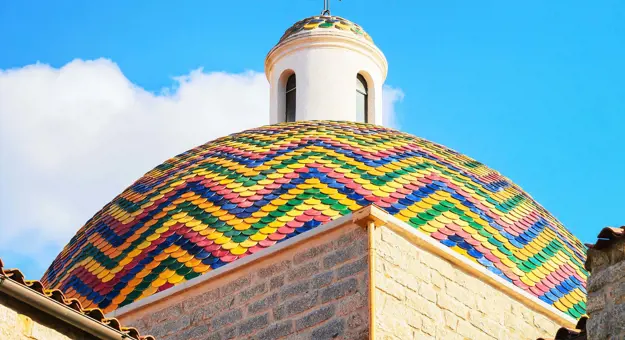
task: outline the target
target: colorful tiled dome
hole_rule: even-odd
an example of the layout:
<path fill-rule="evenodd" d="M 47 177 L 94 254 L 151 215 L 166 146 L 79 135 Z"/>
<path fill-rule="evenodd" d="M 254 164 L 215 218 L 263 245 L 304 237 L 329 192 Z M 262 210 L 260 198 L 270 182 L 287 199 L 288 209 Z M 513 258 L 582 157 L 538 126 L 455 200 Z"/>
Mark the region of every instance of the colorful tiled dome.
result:
<path fill-rule="evenodd" d="M 307 121 L 260 127 L 215 140 L 181 154 L 154 168 L 108 204 L 83 226 L 54 261 L 43 277 L 45 284 L 62 290 L 70 297 L 76 297 L 88 307 L 95 306 L 110 311 L 208 272 L 366 206 L 374 204 L 497 275 L 562 311 L 577 318 L 585 312 L 585 285 L 587 273 L 584 269 L 585 247 L 550 214 L 517 186 L 495 171 L 472 159 L 438 144 L 388 128 L 358 123 L 322 121 Z"/>
<path fill-rule="evenodd" d="M 314 16 L 299 21 L 289 28 L 280 39 L 279 43 L 301 32 L 319 29 L 330 29 L 346 31 L 354 33 L 355 35 L 363 38 L 371 42 L 373 42 L 372 38 L 357 24 L 338 16 Z"/>

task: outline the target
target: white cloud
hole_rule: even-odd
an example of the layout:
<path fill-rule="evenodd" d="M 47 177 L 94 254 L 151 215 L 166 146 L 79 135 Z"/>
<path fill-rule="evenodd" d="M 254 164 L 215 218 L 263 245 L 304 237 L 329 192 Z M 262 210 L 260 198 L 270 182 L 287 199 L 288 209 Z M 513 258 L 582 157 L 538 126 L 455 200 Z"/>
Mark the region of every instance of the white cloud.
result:
<path fill-rule="evenodd" d="M 383 125 L 394 128 L 399 128 L 400 123 L 398 122 L 397 115 L 395 112 L 395 105 L 403 100 L 404 94 L 402 90 L 388 85 L 383 86 Z"/>
<path fill-rule="evenodd" d="M 164 89 L 158 94 L 150 93 L 130 82 L 114 62 L 103 59 L 89 61 L 75 60 L 58 69 L 42 64 L 31 65 L 17 69 L 0 71 L 0 257 L 4 253 L 15 254 L 31 261 L 38 275 L 84 222 L 116 195 L 151 168 L 172 156 L 220 136 L 268 123 L 268 85 L 264 74 L 255 72 L 232 74 L 218 72 L 204 73 L 201 69 L 176 79 L 173 87 Z M 399 89 L 385 88 L 385 124 L 394 126 L 394 104 L 404 96 Z"/>

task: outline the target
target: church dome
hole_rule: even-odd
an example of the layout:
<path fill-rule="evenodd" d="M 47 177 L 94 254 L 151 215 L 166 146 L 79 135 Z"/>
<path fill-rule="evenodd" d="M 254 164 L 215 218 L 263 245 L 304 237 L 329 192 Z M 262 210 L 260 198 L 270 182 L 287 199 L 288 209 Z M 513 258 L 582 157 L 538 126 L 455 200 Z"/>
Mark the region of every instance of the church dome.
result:
<path fill-rule="evenodd" d="M 585 285 L 587 273 L 584 269 L 585 247 L 555 218 L 519 187 L 497 172 L 470 158 L 438 144 L 391 129 L 363 123 L 327 121 L 301 121 L 260 127 L 217 139 L 178 155 L 155 167 L 116 197 L 84 225 L 63 249 L 42 278 L 45 284 L 63 290 L 67 296 L 77 298 L 87 307 L 99 307 L 108 312 L 233 262 L 369 205 L 375 205 L 502 278 L 575 318 L 585 313 Z"/>
<path fill-rule="evenodd" d="M 330 32 L 336 32 L 340 31 L 352 33 L 354 37 L 361 38 L 373 42 L 372 38 L 364 31 L 364 29 L 357 24 L 338 16 L 322 15 L 318 16 L 312 16 L 299 21 L 289 28 L 286 31 L 280 39 L 279 43 L 296 36 L 303 35 L 304 33 L 313 31 L 317 32 L 321 32 L 325 31 Z"/>

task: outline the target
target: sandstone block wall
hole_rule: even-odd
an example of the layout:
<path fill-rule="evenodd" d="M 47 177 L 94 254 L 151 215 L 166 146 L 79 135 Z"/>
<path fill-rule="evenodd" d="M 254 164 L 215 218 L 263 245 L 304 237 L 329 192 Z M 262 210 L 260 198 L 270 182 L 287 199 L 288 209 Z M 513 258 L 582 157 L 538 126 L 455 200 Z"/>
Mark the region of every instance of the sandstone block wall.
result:
<path fill-rule="evenodd" d="M 29 306 L 26 304 L 3 293 L 0 293 L 0 339 L 57 340 L 71 340 L 93 339 L 93 337 L 78 329 Z"/>
<path fill-rule="evenodd" d="M 355 225 L 346 225 L 338 231 L 304 242 L 280 253 L 263 258 L 222 277 L 200 284 L 194 289 L 142 308 L 138 308 L 138 313 L 120 316 L 122 322 L 137 327 L 144 334 L 154 335 L 158 340 L 183 339 L 309 339 L 367 339 L 369 334 L 368 265 L 368 241 L 366 231 Z"/>
<path fill-rule="evenodd" d="M 375 312 L 375 325 L 376 339 L 469 339 L 473 340 L 490 339 L 534 339 L 555 333 L 560 326 L 545 316 L 528 308 L 497 289 L 466 273 L 440 257 L 419 248 L 388 228 L 376 228 L 375 239 Z"/>
<path fill-rule="evenodd" d="M 588 340 L 625 339 L 625 241 L 620 240 L 607 249 L 598 251 L 593 249 L 588 250 L 588 256 L 591 274 L 588 279 L 587 288 L 588 293 L 587 310 L 589 317 L 587 324 Z"/>

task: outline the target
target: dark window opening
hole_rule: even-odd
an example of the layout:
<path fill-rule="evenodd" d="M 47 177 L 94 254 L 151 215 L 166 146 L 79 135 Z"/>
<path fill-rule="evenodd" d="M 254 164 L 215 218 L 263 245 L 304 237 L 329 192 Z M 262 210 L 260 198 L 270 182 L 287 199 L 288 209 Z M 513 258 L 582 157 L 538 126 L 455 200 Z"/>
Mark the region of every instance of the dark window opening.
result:
<path fill-rule="evenodd" d="M 296 118 L 295 114 L 296 112 L 296 77 L 293 73 L 288 79 L 286 85 L 286 99 L 285 122 L 295 122 Z"/>
<path fill-rule="evenodd" d="M 368 123 L 368 92 L 367 83 L 364 77 L 360 74 L 357 75 L 356 90 L 356 110 L 357 108 L 356 117 L 357 121 L 360 122 Z"/>

